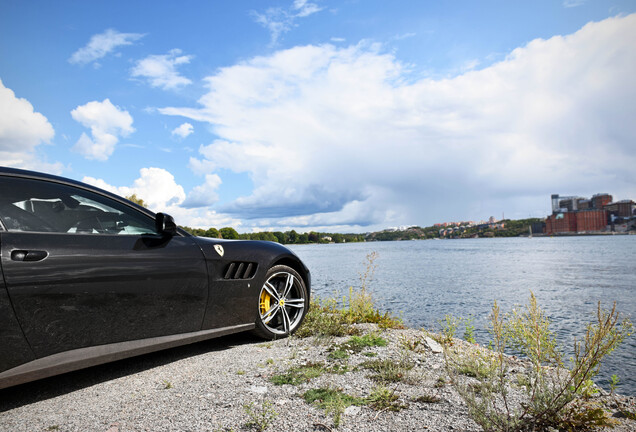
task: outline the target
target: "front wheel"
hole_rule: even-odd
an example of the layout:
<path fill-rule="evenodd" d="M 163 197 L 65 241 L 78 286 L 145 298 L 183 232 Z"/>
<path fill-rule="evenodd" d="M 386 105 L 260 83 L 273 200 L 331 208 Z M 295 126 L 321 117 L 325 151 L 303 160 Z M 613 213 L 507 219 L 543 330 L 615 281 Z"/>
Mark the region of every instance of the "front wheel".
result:
<path fill-rule="evenodd" d="M 267 339 L 274 339 L 290 335 L 299 327 L 309 306 L 309 301 L 307 289 L 303 279 L 293 268 L 283 265 L 276 265 L 269 269 L 266 275 L 265 282 L 260 291 L 255 333 L 260 336 Z"/>

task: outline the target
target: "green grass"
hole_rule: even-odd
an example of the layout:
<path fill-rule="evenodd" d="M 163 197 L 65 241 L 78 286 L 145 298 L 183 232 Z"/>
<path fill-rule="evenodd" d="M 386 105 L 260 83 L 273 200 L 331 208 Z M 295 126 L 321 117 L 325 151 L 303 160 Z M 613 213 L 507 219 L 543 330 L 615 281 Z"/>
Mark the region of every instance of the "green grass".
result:
<path fill-rule="evenodd" d="M 387 345 L 387 341 L 383 338 L 377 334 L 371 333 L 373 334 L 367 334 L 363 336 L 353 336 L 346 342 L 342 346 L 352 351 L 359 352 L 366 348 L 375 347 L 383 347 Z"/>
<path fill-rule="evenodd" d="M 341 349 L 335 349 L 335 350 L 329 353 L 328 358 L 332 360 L 343 360 L 349 358 L 349 354 L 345 350 Z"/>
<path fill-rule="evenodd" d="M 336 303 L 334 299 L 323 301 L 314 297 L 311 301 L 310 308 L 304 319 L 304 321 L 295 334 L 296 336 L 301 338 L 314 336 L 321 337 L 336 337 L 345 336 L 351 334 L 352 330 L 343 317 L 340 310 L 336 307 Z"/>
<path fill-rule="evenodd" d="M 368 406 L 378 411 L 392 411 L 396 412 L 409 407 L 406 405 L 401 403 L 395 389 L 391 390 L 383 386 L 378 386 L 373 389 L 370 395 L 367 399 Z"/>
<path fill-rule="evenodd" d="M 245 425 L 247 428 L 262 432 L 267 429 L 278 415 L 276 411 L 272 407 L 271 403 L 266 400 L 259 406 L 254 403 L 250 403 L 243 406 L 244 410 L 248 418 L 248 420 Z"/>
<path fill-rule="evenodd" d="M 387 341 L 377 334 L 373 333 L 368 335 L 358 336 L 354 335 L 345 342 L 332 346 L 328 358 L 334 360 L 343 360 L 349 358 L 350 353 L 357 353 L 362 351 L 366 348 L 377 347 L 382 347 L 387 345 Z"/>
<path fill-rule="evenodd" d="M 371 377 L 373 380 L 386 383 L 394 383 L 403 382 L 408 379 L 408 372 L 415 366 L 411 361 L 403 359 L 397 361 L 389 359 L 376 359 L 368 361 L 362 363 L 361 366 L 366 369 L 373 371 L 374 373 Z"/>
<path fill-rule="evenodd" d="M 377 257 L 377 253 L 368 254 L 365 272 L 360 275 L 361 287 L 356 289 L 350 286 L 348 296 L 341 299 L 334 297 L 323 299 L 313 298 L 308 312 L 303 323 L 295 334 L 299 337 L 321 336 L 338 337 L 355 334 L 358 332 L 352 325 L 356 324 L 369 323 L 376 324 L 381 328 L 404 328 L 402 321 L 388 312 L 382 312 L 376 307 L 375 300 L 367 287 L 371 280 L 375 269 L 374 261 Z"/>
<path fill-rule="evenodd" d="M 275 385 L 283 385 L 287 384 L 292 385 L 298 385 L 305 382 L 308 382 L 312 379 L 321 375 L 327 371 L 324 364 L 318 363 L 310 363 L 305 365 L 292 368 L 286 372 L 281 374 L 277 374 L 270 377 L 270 381 Z"/>
<path fill-rule="evenodd" d="M 360 406 L 366 403 L 365 399 L 354 397 L 345 393 L 340 389 L 328 388 L 322 387 L 324 388 L 312 389 L 307 391 L 303 394 L 303 398 L 307 403 L 315 405 L 329 413 L 333 414 L 334 418 L 334 424 L 337 428 L 340 425 L 341 417 L 347 407 L 354 405 Z"/>
<path fill-rule="evenodd" d="M 414 402 L 425 403 L 429 404 L 432 403 L 436 403 L 440 402 L 440 398 L 434 395 L 424 394 L 422 395 L 417 397 L 413 399 Z"/>
<path fill-rule="evenodd" d="M 353 327 L 354 324 L 371 323 L 376 324 L 381 328 L 388 328 L 401 329 L 405 328 L 401 320 L 393 316 L 388 312 L 383 313 L 376 309 L 372 302 L 368 304 L 371 310 L 363 309 L 352 310 L 347 307 L 339 308 L 336 298 L 331 298 L 324 300 L 316 298 L 312 299 L 309 311 L 306 315 L 303 323 L 294 335 L 302 338 L 312 336 L 325 337 L 323 336 L 338 337 L 357 334 L 358 330 Z M 362 294 L 366 301 L 373 302 L 367 292 Z M 353 292 L 353 296 L 358 295 Z"/>

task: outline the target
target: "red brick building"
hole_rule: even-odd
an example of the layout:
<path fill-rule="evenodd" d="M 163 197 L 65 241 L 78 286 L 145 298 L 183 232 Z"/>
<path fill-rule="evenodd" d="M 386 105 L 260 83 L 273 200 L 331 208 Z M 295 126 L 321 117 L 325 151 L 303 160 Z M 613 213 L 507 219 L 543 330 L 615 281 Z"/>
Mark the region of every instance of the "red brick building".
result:
<path fill-rule="evenodd" d="M 598 231 L 603 230 L 607 225 L 608 216 L 606 210 L 584 210 L 576 213 L 576 228 L 577 232 L 581 232 Z"/>
<path fill-rule="evenodd" d="M 607 212 L 604 210 L 582 210 L 584 211 L 556 213 L 549 216 L 546 220 L 545 233 L 549 235 L 560 233 L 571 233 L 597 231 L 603 230 L 607 225 Z"/>
<path fill-rule="evenodd" d="M 614 223 L 623 223 L 626 227 L 630 224 L 636 225 L 636 203 L 632 200 L 612 201 L 612 195 L 605 193 L 597 193 L 590 199 L 572 196 L 561 197 L 557 194 L 551 194 L 552 214 L 546 218 L 545 223 L 544 233 L 549 235 L 561 233 L 582 233 L 604 231 L 611 223 L 611 231 L 615 230 Z"/>
<path fill-rule="evenodd" d="M 556 213 L 549 216 L 546 221 L 545 233 L 549 235 L 557 233 L 570 232 L 577 233 L 577 222 L 576 213 L 570 212 L 566 212 L 562 213 Z"/>
<path fill-rule="evenodd" d="M 636 203 L 631 200 L 621 200 L 623 201 L 614 202 L 607 204 L 605 208 L 610 214 L 616 217 L 623 218 L 630 218 L 636 215 Z"/>
<path fill-rule="evenodd" d="M 599 209 L 603 209 L 605 205 L 610 204 L 613 200 L 613 199 L 612 195 L 605 193 L 600 193 L 594 195 L 591 200 L 592 204 L 591 208 Z"/>

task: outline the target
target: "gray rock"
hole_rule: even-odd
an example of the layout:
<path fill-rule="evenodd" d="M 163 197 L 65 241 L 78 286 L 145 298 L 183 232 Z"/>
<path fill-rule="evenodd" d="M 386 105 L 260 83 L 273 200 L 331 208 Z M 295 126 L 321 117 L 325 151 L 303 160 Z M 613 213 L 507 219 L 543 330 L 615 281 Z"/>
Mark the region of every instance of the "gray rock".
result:
<path fill-rule="evenodd" d="M 250 392 L 260 394 L 266 394 L 268 390 L 267 387 L 263 386 L 254 386 L 250 387 Z"/>
<path fill-rule="evenodd" d="M 442 353 L 443 349 L 441 345 L 437 342 L 431 338 L 427 336 L 426 338 L 425 336 L 425 342 L 429 348 L 433 353 Z"/>
<path fill-rule="evenodd" d="M 348 406 L 344 411 L 344 415 L 347 416 L 355 416 L 359 414 L 361 410 L 362 409 L 358 406 Z"/>

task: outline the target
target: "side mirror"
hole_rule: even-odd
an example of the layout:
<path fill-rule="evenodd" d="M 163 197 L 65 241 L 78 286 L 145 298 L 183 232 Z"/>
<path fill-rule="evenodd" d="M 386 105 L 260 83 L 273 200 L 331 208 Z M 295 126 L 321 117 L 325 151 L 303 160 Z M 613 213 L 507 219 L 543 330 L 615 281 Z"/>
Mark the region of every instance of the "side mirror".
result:
<path fill-rule="evenodd" d="M 157 213 L 155 220 L 156 229 L 160 234 L 166 235 L 173 236 L 177 234 L 177 226 L 172 216 L 164 213 Z"/>

